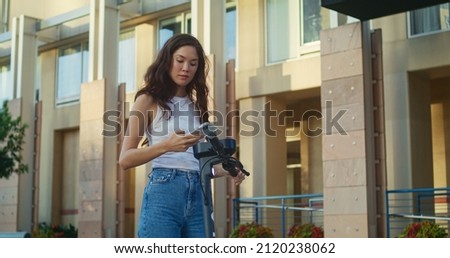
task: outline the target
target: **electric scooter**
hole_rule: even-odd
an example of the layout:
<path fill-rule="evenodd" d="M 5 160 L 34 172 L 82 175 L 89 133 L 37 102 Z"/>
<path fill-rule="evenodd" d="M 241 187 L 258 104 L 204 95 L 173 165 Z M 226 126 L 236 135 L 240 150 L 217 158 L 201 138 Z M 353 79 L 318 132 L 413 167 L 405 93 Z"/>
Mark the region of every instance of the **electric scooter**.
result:
<path fill-rule="evenodd" d="M 213 176 L 213 166 L 217 164 L 222 163 L 223 168 L 229 172 L 232 177 L 237 176 L 239 171 L 242 171 L 247 177 L 251 174 L 245 170 L 241 162 L 232 156 L 236 150 L 236 142 L 234 139 L 230 138 L 219 140 L 217 134 L 217 129 L 210 123 L 203 123 L 201 126 L 191 133 L 193 134 L 202 133 L 208 141 L 204 142 L 200 142 L 193 146 L 194 156 L 199 160 L 200 166 L 200 174 L 204 200 L 203 208 L 204 218 L 205 236 L 210 238 L 215 236 L 211 187 L 211 180 Z"/>

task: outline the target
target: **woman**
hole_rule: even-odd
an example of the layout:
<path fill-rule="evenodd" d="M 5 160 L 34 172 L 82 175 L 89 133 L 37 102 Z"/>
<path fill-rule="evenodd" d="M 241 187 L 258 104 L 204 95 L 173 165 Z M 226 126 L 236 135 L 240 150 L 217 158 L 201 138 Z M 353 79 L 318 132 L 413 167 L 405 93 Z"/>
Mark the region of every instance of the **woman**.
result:
<path fill-rule="evenodd" d="M 208 67 L 203 48 L 196 38 L 187 34 L 177 34 L 169 39 L 160 51 L 154 63 L 150 65 L 144 77 L 144 87 L 137 92 L 128 123 L 127 133 L 124 139 L 119 161 L 120 166 L 125 170 L 152 161 L 152 169 L 149 182 L 145 189 L 143 199 L 137 237 L 205 237 L 203 214 L 203 196 L 199 173 L 199 162 L 194 156 L 192 147 L 204 137 L 200 134 L 188 134 L 202 123 L 208 121 L 207 101 L 209 92 L 206 83 Z M 229 175 L 220 164 L 214 166 L 215 177 Z M 238 176 L 234 177 L 236 184 L 240 184 L 245 177 L 240 171 Z M 146 138 L 146 147 L 139 148 L 139 144 L 145 134 Z"/>

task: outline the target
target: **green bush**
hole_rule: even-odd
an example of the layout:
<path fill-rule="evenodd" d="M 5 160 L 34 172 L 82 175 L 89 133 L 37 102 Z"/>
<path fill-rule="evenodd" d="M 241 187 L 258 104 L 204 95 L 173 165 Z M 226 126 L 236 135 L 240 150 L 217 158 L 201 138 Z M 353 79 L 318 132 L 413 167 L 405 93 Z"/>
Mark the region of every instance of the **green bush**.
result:
<path fill-rule="evenodd" d="M 2 107 L 0 111 L 0 179 L 4 178 L 7 179 L 14 173 L 20 174 L 28 172 L 28 166 L 25 164 L 23 164 L 23 160 L 21 152 L 23 148 L 21 147 L 24 143 L 25 130 L 28 126 L 25 124 L 22 125 L 21 121 L 21 117 L 14 119 L 12 118 L 8 108 L 7 101 L 4 101 Z"/>
<path fill-rule="evenodd" d="M 446 232 L 444 228 L 433 222 L 429 221 L 421 221 L 423 222 L 418 222 L 412 223 L 406 226 L 402 232 L 400 233 L 399 238 L 443 238 L 447 237 L 448 234 Z"/>
<path fill-rule="evenodd" d="M 37 238 L 77 238 L 78 236 L 78 231 L 72 224 L 66 225 L 48 225 L 48 224 L 44 222 L 39 224 L 39 226 L 38 230 L 34 231 L 32 235 L 32 237 Z"/>

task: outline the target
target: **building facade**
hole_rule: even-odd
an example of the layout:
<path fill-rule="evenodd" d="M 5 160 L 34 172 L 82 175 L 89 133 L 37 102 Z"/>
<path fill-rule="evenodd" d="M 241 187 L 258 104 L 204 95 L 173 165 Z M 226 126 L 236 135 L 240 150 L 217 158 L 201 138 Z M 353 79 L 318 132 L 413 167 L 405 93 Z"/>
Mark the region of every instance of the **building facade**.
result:
<path fill-rule="evenodd" d="M 166 39 L 175 33 L 191 33 L 200 39 L 211 62 L 210 77 L 215 122 L 238 141 L 238 157 L 251 174 L 238 189 L 225 179 L 213 180 L 216 230 L 221 238 L 231 231 L 231 198 L 244 197 L 324 193 L 325 234 L 331 237 L 366 237 L 383 236 L 377 225 L 381 216 L 379 188 L 388 189 L 449 186 L 450 177 L 449 105 L 450 101 L 450 48 L 449 3 L 363 22 L 351 17 L 321 7 L 319 0 L 237 0 L 233 1 L 185 0 L 156 1 L 114 0 L 56 1 L 2 0 L 0 25 L 0 100 L 9 100 L 15 115 L 20 115 L 29 126 L 23 155 L 32 172 L 0 181 L 0 231 L 31 231 L 41 222 L 76 225 L 80 237 L 133 237 L 150 165 L 122 172 L 117 165 L 118 153 L 130 107 L 145 71 Z M 367 84 L 373 81 L 382 89 L 381 100 L 367 99 Z M 365 67 L 373 55 L 378 56 L 378 76 Z M 370 44 L 373 53 L 367 56 L 367 38 L 379 37 Z M 375 106 L 383 111 L 376 116 L 367 110 Z M 383 131 L 373 131 L 381 122 Z M 376 172 L 385 175 L 376 180 Z"/>

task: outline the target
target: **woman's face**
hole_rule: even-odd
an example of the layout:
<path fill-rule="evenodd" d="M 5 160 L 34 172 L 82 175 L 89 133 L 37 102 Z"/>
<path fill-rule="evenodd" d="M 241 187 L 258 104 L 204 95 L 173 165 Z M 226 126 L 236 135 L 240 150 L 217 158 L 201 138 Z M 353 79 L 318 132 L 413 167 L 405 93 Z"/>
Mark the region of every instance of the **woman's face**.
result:
<path fill-rule="evenodd" d="M 198 66 L 198 61 L 199 63 L 197 52 L 195 48 L 191 46 L 183 46 L 174 52 L 173 56 L 172 65 L 170 75 L 173 81 L 178 85 L 183 87 L 187 85 L 191 82 L 193 78 L 196 73 Z"/>

